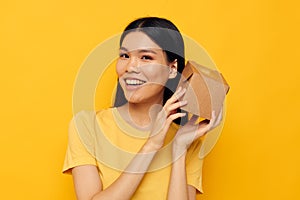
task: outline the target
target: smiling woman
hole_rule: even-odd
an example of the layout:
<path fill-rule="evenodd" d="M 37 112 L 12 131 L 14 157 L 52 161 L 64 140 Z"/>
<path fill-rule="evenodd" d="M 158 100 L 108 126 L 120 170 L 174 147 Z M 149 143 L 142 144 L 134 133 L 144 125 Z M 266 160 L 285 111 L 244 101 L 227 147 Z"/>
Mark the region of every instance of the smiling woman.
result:
<path fill-rule="evenodd" d="M 115 107 L 101 110 L 96 112 L 84 111 L 77 113 L 71 121 L 69 131 L 69 143 L 64 166 L 64 172 L 73 174 L 76 195 L 79 200 L 102 199 L 170 199 L 174 200 L 195 199 L 197 191 L 201 193 L 202 161 L 197 157 L 201 146 L 200 137 L 219 124 L 222 117 L 215 118 L 214 112 L 210 122 L 206 121 L 195 124 L 197 117 L 192 117 L 184 126 L 179 126 L 172 122 L 186 117 L 186 113 L 181 112 L 180 108 L 189 102 L 180 100 L 186 91 L 180 88 L 176 91 L 177 84 L 185 64 L 184 55 L 184 46 L 182 37 L 175 25 L 171 22 L 165 19 L 153 17 L 147 17 L 136 20 L 129 24 L 121 36 L 119 57 L 116 66 L 119 82 Z"/>

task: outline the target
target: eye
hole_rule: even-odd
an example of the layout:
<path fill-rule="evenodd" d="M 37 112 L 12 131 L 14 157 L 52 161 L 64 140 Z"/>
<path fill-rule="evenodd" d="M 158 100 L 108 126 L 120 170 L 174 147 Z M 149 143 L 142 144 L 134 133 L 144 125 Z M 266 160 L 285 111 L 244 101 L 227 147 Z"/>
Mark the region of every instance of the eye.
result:
<path fill-rule="evenodd" d="M 120 53 L 119 56 L 121 58 L 129 58 L 128 54 L 124 53 Z"/>
<path fill-rule="evenodd" d="M 147 55 L 144 55 L 140 58 L 143 60 L 153 60 L 153 58 L 152 57 Z"/>

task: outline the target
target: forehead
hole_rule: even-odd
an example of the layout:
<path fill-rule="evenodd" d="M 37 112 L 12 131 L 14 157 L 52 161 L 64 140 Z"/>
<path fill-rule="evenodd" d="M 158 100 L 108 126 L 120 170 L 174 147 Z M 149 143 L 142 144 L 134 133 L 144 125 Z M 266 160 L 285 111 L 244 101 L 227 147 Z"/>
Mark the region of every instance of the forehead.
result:
<path fill-rule="evenodd" d="M 149 36 L 142 32 L 129 32 L 125 37 L 122 43 L 121 47 L 123 47 L 130 51 L 141 49 L 161 49 L 155 42 L 151 40 Z"/>

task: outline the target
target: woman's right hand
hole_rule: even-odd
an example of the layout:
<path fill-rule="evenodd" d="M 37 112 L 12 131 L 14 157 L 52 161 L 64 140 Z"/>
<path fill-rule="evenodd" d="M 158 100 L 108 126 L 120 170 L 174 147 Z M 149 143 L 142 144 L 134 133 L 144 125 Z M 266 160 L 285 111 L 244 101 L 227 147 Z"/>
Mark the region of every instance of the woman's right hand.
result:
<path fill-rule="evenodd" d="M 150 138 L 148 139 L 147 144 L 151 146 L 150 147 L 152 151 L 156 151 L 160 149 L 163 146 L 166 134 L 169 128 L 171 123 L 176 119 L 182 117 L 186 115 L 186 113 L 177 113 L 176 110 L 181 107 L 187 104 L 187 101 L 179 101 L 179 99 L 183 96 L 186 91 L 186 89 L 182 89 L 181 86 L 172 96 L 165 104 L 160 110 L 156 116 L 153 120 L 152 126 L 150 134 Z M 158 112 L 153 112 L 156 113 Z"/>

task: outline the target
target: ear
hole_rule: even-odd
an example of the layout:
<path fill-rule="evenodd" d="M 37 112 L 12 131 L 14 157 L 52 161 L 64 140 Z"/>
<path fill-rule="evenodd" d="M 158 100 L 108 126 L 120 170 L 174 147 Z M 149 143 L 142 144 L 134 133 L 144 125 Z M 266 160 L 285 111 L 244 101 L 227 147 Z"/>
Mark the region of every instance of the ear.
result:
<path fill-rule="evenodd" d="M 169 79 L 172 79 L 176 77 L 177 75 L 177 59 L 176 59 L 172 62 L 168 64 L 170 65 L 168 65 L 170 68 Z"/>

